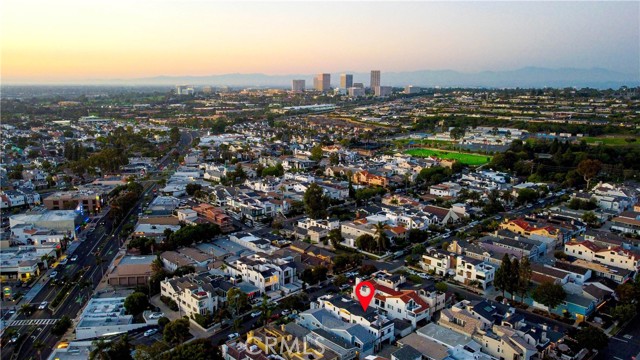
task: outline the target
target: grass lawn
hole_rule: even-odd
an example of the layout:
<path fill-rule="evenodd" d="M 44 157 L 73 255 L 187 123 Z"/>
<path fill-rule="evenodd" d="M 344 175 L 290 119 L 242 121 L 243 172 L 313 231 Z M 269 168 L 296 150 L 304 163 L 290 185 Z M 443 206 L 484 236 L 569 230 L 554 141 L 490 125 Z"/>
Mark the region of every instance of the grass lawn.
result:
<path fill-rule="evenodd" d="M 410 142 L 414 145 L 420 145 L 433 146 L 439 144 L 449 145 L 453 144 L 453 141 L 441 140 L 418 139 L 397 139 L 399 140 L 394 140 L 395 145 L 399 147 L 407 146 Z"/>
<path fill-rule="evenodd" d="M 482 165 L 487 163 L 491 160 L 491 156 L 486 155 L 474 154 L 461 153 L 457 152 L 445 151 L 430 149 L 412 149 L 405 151 L 405 153 L 413 156 L 424 157 L 435 156 L 444 159 L 454 159 L 459 161 L 464 164 L 469 165 Z"/>
<path fill-rule="evenodd" d="M 619 136 L 613 137 L 586 137 L 582 138 L 587 144 L 591 144 L 602 143 L 603 145 L 614 146 L 640 146 L 640 140 L 635 136 Z M 635 141 L 627 141 L 632 139 L 635 139 Z"/>

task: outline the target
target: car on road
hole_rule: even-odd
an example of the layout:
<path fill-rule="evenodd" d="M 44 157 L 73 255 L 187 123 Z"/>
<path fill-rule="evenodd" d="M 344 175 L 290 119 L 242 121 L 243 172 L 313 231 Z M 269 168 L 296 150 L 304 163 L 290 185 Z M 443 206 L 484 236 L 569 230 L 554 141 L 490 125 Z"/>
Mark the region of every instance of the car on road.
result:
<path fill-rule="evenodd" d="M 291 311 L 288 309 L 286 309 L 284 310 L 280 313 L 284 316 L 288 315 Z"/>
<path fill-rule="evenodd" d="M 43 301 L 38 307 L 39 310 L 42 310 L 46 308 L 48 304 L 48 302 L 47 301 Z"/>
<path fill-rule="evenodd" d="M 74 262 L 75 261 L 79 258 L 78 257 L 77 255 L 73 255 L 70 259 L 70 261 Z"/>
<path fill-rule="evenodd" d="M 164 313 L 158 312 L 154 313 L 152 313 L 149 317 L 149 319 L 158 319 L 164 316 Z"/>
<path fill-rule="evenodd" d="M 157 333 L 159 329 L 153 328 L 152 329 L 146 330 L 143 335 L 145 336 L 143 337 L 148 337 L 153 335 Z"/>
<path fill-rule="evenodd" d="M 55 278 L 58 274 L 58 272 L 57 271 L 53 271 L 49 276 L 51 277 L 49 278 Z"/>
<path fill-rule="evenodd" d="M 232 333 L 227 336 L 228 340 L 232 340 L 235 339 L 239 337 L 239 334 L 237 333 Z"/>
<path fill-rule="evenodd" d="M 12 338 L 11 336 L 10 342 L 12 343 L 16 343 L 21 336 L 21 334 L 20 333 L 16 333 Z"/>
<path fill-rule="evenodd" d="M 255 311 L 257 312 L 252 312 L 251 315 L 251 317 L 255 318 L 256 317 L 260 316 L 262 313 L 262 311 Z"/>
<path fill-rule="evenodd" d="M 65 258 L 61 260 L 60 259 L 59 264 L 64 265 L 66 265 L 68 262 L 68 258 Z"/>
<path fill-rule="evenodd" d="M 347 289 L 351 288 L 351 285 L 347 284 L 342 284 L 344 285 L 340 286 L 340 290 L 343 291 L 347 290 Z"/>

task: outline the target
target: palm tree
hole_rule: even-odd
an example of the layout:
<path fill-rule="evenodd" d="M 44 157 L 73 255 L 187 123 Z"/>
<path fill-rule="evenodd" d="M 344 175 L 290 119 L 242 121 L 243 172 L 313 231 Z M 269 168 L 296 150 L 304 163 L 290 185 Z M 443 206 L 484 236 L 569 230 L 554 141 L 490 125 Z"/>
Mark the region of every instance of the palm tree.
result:
<path fill-rule="evenodd" d="M 376 243 L 377 243 L 378 249 L 381 253 L 386 247 L 386 243 L 388 239 L 386 233 L 385 234 L 386 225 L 381 222 L 379 222 L 375 225 L 374 226 Z"/>
<path fill-rule="evenodd" d="M 21 314 L 26 316 L 31 315 L 31 314 L 33 310 L 31 305 L 29 304 L 22 304 L 18 312 Z"/>
<path fill-rule="evenodd" d="M 104 276 L 104 270 L 102 266 L 102 265 L 105 261 L 105 259 L 100 256 L 97 253 L 95 257 L 96 263 L 96 265 L 100 268 L 101 272 L 101 278 L 105 277 Z"/>
<path fill-rule="evenodd" d="M 89 360 L 112 360 L 108 352 L 111 346 L 109 342 L 104 341 L 102 338 L 93 342 L 92 344 L 94 348 L 89 355 Z"/>
<path fill-rule="evenodd" d="M 39 359 L 41 360 L 42 358 L 42 349 L 44 349 L 45 345 L 45 343 L 40 340 L 36 340 L 33 344 L 33 348 L 37 351 Z"/>

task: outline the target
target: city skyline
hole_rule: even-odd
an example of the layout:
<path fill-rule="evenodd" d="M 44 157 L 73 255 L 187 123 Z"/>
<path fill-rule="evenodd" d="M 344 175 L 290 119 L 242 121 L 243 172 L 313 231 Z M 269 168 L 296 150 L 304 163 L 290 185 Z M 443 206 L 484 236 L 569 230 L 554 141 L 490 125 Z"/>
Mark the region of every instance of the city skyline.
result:
<path fill-rule="evenodd" d="M 380 69 L 383 73 L 426 70 L 450 70 L 470 72 L 515 70 L 526 67 L 565 68 L 601 68 L 630 75 L 633 79 L 640 78 L 640 2 L 549 2 L 539 3 L 517 2 L 336 2 L 232 3 L 212 1 L 170 1 L 110 2 L 109 7 L 69 0 L 54 3 L 38 0 L 3 3 L 2 20 L 2 77 L 4 83 L 56 83 L 163 76 L 199 76 L 240 73 L 261 73 L 269 75 L 356 72 Z M 384 25 L 373 35 L 363 35 L 375 24 Z M 299 25 L 292 31 L 292 18 Z M 318 26 L 322 21 L 331 26 Z"/>

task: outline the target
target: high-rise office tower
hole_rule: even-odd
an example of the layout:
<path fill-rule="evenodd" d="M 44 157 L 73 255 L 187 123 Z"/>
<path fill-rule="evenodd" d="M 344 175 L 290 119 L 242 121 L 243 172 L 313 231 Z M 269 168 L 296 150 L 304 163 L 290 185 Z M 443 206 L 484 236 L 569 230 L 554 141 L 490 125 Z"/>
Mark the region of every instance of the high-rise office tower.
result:
<path fill-rule="evenodd" d="M 353 75 L 351 74 L 341 74 L 340 81 L 340 88 L 345 89 L 347 89 L 353 86 Z"/>
<path fill-rule="evenodd" d="M 372 70 L 371 73 L 371 78 L 370 87 L 371 89 L 375 89 L 376 87 L 380 86 L 381 82 L 380 81 L 380 71 L 378 70 Z"/>
<path fill-rule="evenodd" d="M 292 80 L 292 91 L 295 92 L 304 92 L 305 90 L 305 80 Z"/>
<path fill-rule="evenodd" d="M 318 91 L 328 91 L 330 88 L 330 74 L 324 73 L 319 73 L 314 79 L 314 89 Z"/>

